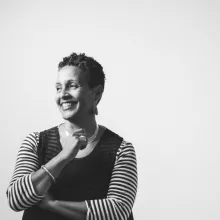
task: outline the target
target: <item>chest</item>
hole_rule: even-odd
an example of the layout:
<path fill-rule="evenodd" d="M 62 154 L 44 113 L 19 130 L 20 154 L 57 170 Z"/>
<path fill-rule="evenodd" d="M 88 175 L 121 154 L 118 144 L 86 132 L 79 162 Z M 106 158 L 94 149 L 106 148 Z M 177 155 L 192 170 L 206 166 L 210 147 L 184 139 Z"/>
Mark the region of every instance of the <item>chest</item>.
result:
<path fill-rule="evenodd" d="M 86 157 L 78 158 L 73 159 L 62 171 L 57 179 L 55 184 L 51 187 L 51 191 L 56 199 L 64 200 L 69 201 L 67 200 L 81 201 L 87 199 L 97 199 L 106 197 L 108 190 L 110 181 L 116 158 L 116 154 L 121 143 L 122 139 L 111 132 L 106 130 L 93 150 Z M 40 136 L 39 151 L 39 157 L 42 164 L 45 164 L 60 152 L 62 148 L 57 131 L 52 131 L 44 133 Z"/>
<path fill-rule="evenodd" d="M 97 199 L 106 197 L 108 190 L 113 168 L 114 166 L 115 159 L 113 155 L 104 153 L 98 153 L 85 158 L 76 159 L 69 163 L 62 171 L 57 179 L 55 184 L 53 185 L 51 189 L 54 196 L 57 199 L 69 201 L 73 200 L 76 201 L 81 201 L 87 199 Z"/>

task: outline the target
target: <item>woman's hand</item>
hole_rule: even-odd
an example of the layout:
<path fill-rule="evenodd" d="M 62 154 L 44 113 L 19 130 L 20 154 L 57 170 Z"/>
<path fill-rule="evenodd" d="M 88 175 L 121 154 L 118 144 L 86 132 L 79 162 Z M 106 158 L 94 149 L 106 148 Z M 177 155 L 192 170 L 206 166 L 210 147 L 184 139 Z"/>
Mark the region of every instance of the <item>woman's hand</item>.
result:
<path fill-rule="evenodd" d="M 65 135 L 61 135 L 61 137 L 60 141 L 63 149 L 62 150 L 60 153 L 61 156 L 66 159 L 70 161 L 75 158 L 79 150 L 82 146 L 87 144 L 86 142 L 82 141 L 81 141 L 79 137 L 82 135 L 85 136 L 85 132 L 84 129 L 80 129 L 71 136 L 72 135 L 67 136 L 64 134 Z"/>
<path fill-rule="evenodd" d="M 53 205 L 55 204 L 55 200 L 51 194 L 50 193 L 46 193 L 45 197 L 38 203 L 37 202 L 37 206 L 45 210 L 52 211 L 53 209 Z"/>

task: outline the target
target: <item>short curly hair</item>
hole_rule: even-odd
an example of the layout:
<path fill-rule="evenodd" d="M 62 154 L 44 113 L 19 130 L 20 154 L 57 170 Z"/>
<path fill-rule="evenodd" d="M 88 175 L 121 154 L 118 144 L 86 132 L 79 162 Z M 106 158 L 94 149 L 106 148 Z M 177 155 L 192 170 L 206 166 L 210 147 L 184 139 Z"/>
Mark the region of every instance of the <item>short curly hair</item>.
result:
<path fill-rule="evenodd" d="M 58 66 L 58 70 L 66 66 L 75 66 L 83 70 L 88 70 L 89 76 L 88 84 L 90 88 L 93 88 L 99 85 L 101 85 L 103 88 L 104 91 L 105 81 L 105 75 L 103 69 L 103 67 L 93 58 L 85 55 L 85 53 L 81 53 L 77 54 L 76 53 L 72 53 L 70 56 L 66 57 L 63 58 L 63 61 L 60 62 Z"/>

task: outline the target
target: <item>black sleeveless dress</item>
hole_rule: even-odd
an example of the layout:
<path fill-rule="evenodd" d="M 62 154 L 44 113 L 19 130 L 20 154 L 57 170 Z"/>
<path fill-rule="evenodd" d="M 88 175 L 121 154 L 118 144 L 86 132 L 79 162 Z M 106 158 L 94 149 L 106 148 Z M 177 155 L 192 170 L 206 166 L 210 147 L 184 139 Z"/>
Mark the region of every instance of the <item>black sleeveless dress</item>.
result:
<path fill-rule="evenodd" d="M 70 201 L 81 201 L 98 199 L 102 199 L 106 198 L 117 152 L 123 139 L 119 136 L 106 128 L 98 143 L 91 153 L 87 156 L 82 158 L 76 158 L 67 165 L 62 171 L 56 181 L 57 182 L 50 187 L 50 192 L 57 200 Z M 62 149 L 61 142 L 60 144 L 58 127 L 54 127 L 40 133 L 40 136 L 38 150 L 38 154 L 40 165 L 45 164 L 58 154 Z M 67 218 L 55 213 L 41 209 L 37 206 L 33 206 L 24 211 L 22 220 L 67 220 Z M 133 220 L 132 212 L 128 220 Z"/>

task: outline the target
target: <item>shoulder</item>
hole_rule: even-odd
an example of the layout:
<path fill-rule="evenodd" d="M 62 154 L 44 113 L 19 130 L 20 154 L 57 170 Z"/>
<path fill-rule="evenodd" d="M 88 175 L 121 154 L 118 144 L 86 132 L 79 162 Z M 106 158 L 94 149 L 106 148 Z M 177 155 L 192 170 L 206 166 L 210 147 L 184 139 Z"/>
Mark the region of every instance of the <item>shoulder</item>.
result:
<path fill-rule="evenodd" d="M 54 126 L 54 127 L 49 128 L 42 131 L 32 132 L 27 135 L 25 139 L 26 141 L 26 139 L 35 141 L 39 141 L 39 136 L 43 133 L 47 133 L 55 130 L 58 126 Z"/>
<path fill-rule="evenodd" d="M 28 134 L 23 141 L 23 144 L 28 143 L 34 145 L 36 145 L 39 141 L 39 137 L 40 133 L 38 132 L 32 132 Z"/>
<path fill-rule="evenodd" d="M 54 126 L 49 128 L 39 132 L 40 134 L 45 133 L 49 133 L 53 132 L 57 130 L 59 126 Z"/>
<path fill-rule="evenodd" d="M 102 125 L 99 125 L 100 129 L 104 130 L 103 131 L 103 136 L 104 134 L 106 140 L 106 138 L 110 139 L 113 138 L 117 138 L 123 140 L 123 138 L 118 134 L 106 127 Z"/>
<path fill-rule="evenodd" d="M 108 149 L 112 151 L 115 151 L 116 152 L 120 146 L 123 140 L 123 138 L 111 130 L 103 126 L 100 126 L 100 129 L 104 130 L 103 131 L 101 138 L 101 146 L 102 144 L 103 148 Z"/>
<path fill-rule="evenodd" d="M 35 135 L 39 140 L 39 137 L 45 134 L 54 133 L 55 133 L 58 128 L 58 126 L 53 126 L 53 127 L 40 131 L 36 132 L 32 132 L 31 135 Z"/>
<path fill-rule="evenodd" d="M 127 141 L 123 139 L 117 153 L 119 155 L 134 155 L 135 157 L 135 149 L 132 143 Z"/>
<path fill-rule="evenodd" d="M 117 152 L 116 157 L 116 161 L 114 169 L 121 172 L 122 170 L 126 172 L 127 174 L 125 175 L 128 175 L 128 173 L 135 177 L 137 176 L 137 160 L 136 156 L 135 149 L 132 143 L 128 142 L 123 139 L 122 143 L 121 143 L 120 147 Z"/>
<path fill-rule="evenodd" d="M 109 129 L 103 126 L 101 127 L 104 127 L 105 131 L 105 139 L 108 140 L 115 140 L 117 139 L 120 144 L 120 148 L 119 146 L 117 154 L 119 155 L 120 154 L 128 154 L 132 153 L 135 154 L 135 149 L 132 143 L 126 140 L 120 135 Z"/>
<path fill-rule="evenodd" d="M 24 139 L 22 143 L 22 146 L 26 148 L 31 148 L 36 151 L 37 149 L 38 143 L 39 145 L 40 137 L 43 135 L 41 134 L 49 133 L 53 131 L 58 127 L 56 126 L 54 126 L 54 127 L 46 129 L 42 131 L 37 131 L 29 133 Z"/>

